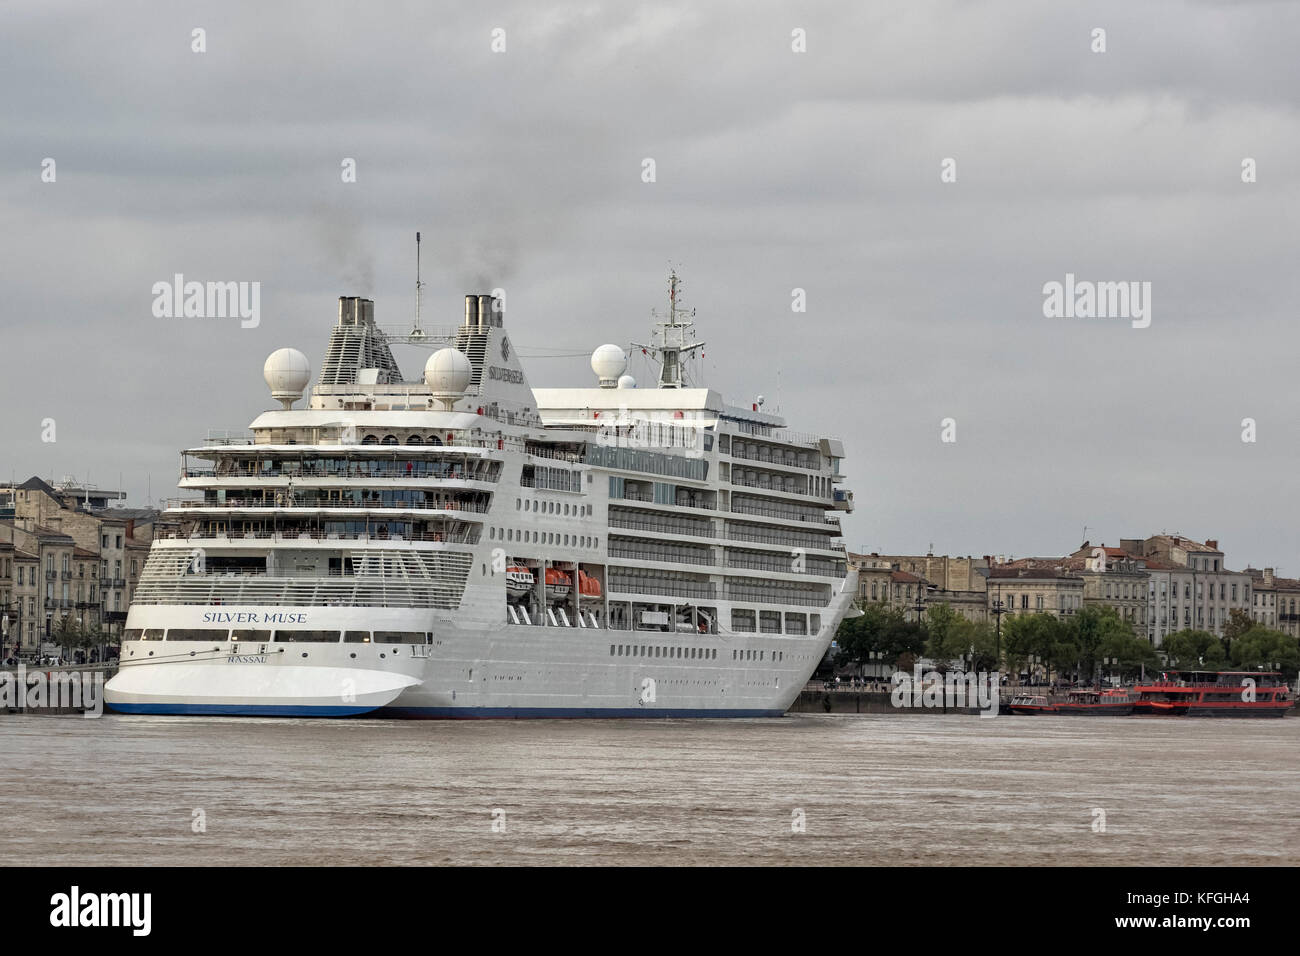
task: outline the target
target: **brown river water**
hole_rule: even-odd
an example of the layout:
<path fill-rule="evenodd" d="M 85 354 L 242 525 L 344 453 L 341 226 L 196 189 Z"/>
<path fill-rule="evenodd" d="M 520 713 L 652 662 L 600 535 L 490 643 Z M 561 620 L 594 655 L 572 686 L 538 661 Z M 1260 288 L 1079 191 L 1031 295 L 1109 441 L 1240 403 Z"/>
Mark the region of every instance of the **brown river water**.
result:
<path fill-rule="evenodd" d="M 1241 720 L 1158 718 L 980 717 L 939 715 L 804 715 L 758 720 L 573 720 L 432 722 L 154 717 L 0 716 L 0 852 L 7 864 L 115 865 L 452 864 L 1151 865 L 1292 864 L 1300 831 L 1300 718 Z"/>

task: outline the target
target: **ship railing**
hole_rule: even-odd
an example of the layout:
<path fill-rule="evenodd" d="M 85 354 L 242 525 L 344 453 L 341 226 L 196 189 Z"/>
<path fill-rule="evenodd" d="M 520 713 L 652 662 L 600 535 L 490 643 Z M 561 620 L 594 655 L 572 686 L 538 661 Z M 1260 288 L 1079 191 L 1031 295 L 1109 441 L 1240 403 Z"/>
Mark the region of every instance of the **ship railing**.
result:
<path fill-rule="evenodd" d="M 801 446 L 818 449 L 821 438 L 814 434 L 790 430 L 784 427 L 738 421 L 736 423 L 738 431 L 746 434 L 784 444 Z"/>
<path fill-rule="evenodd" d="M 208 445 L 251 445 L 254 441 L 253 433 L 245 429 L 209 429 L 204 442 Z"/>
<path fill-rule="evenodd" d="M 391 533 L 387 535 L 343 532 L 303 531 L 299 532 L 287 531 L 276 532 L 258 531 L 249 532 L 235 531 L 218 533 L 214 532 L 195 532 L 187 533 L 177 530 L 158 530 L 154 539 L 211 541 L 216 539 L 241 540 L 249 539 L 261 542 L 297 541 L 306 538 L 318 540 L 372 542 L 395 541 L 408 541 L 473 545 L 478 543 L 478 535 L 469 533 L 453 534 L 442 534 L 434 532 L 412 532 L 404 534 Z"/>
<path fill-rule="evenodd" d="M 323 577 L 307 578 L 267 576 L 223 577 L 179 579 L 142 583 L 134 599 L 134 605 L 170 605 L 174 604 L 233 605 L 267 604 L 322 607 L 341 606 L 421 607 L 450 608 L 458 607 L 465 582 L 403 581 L 387 578 L 357 576 L 345 579 Z"/>
<path fill-rule="evenodd" d="M 401 504 L 397 503 L 388 504 L 369 500 L 357 502 L 334 499 L 302 499 L 295 495 L 295 500 L 291 502 L 254 499 L 227 498 L 224 502 L 209 502 L 202 499 L 167 499 L 163 505 L 169 509 L 230 509 L 234 510 L 252 508 L 274 509 L 279 511 L 349 509 L 439 512 L 450 511 L 485 513 L 489 510 L 489 505 L 454 501 Z"/>
<path fill-rule="evenodd" d="M 712 585 L 692 587 L 680 585 L 670 585 L 650 580 L 643 581 L 615 579 L 610 581 L 609 588 L 610 593 L 633 594 L 642 594 L 654 596 L 673 596 L 690 598 L 698 600 L 716 600 L 716 590 Z"/>
<path fill-rule="evenodd" d="M 754 488 L 766 491 L 806 496 L 811 495 L 808 491 L 796 488 L 786 488 L 781 484 L 775 484 L 771 481 L 764 483 L 760 480 L 751 481 L 744 478 L 736 478 L 734 472 L 730 482 L 734 485 Z"/>
<path fill-rule="evenodd" d="M 611 512 L 609 519 L 609 527 L 660 533 L 680 534 L 689 536 L 713 538 L 717 536 L 710 524 L 698 523 L 679 523 L 667 521 L 641 520 L 629 518 L 623 513 Z"/>
<path fill-rule="evenodd" d="M 824 523 L 824 512 L 808 513 L 793 509 L 767 508 L 751 504 L 746 500 L 738 501 L 733 497 L 731 512 L 739 514 L 747 514 L 793 521 L 799 521 L 811 523 Z"/>
<path fill-rule="evenodd" d="M 666 546 L 660 546 L 653 548 L 641 549 L 622 547 L 611 544 L 609 550 L 609 557 L 665 563 L 680 562 L 712 566 L 715 562 L 712 555 L 703 551 L 687 549 L 679 549 Z"/>
<path fill-rule="evenodd" d="M 776 545 L 785 547 L 844 551 L 843 545 L 837 547 L 828 541 L 828 536 L 820 535 L 803 535 L 753 531 L 739 528 L 729 522 L 727 531 L 721 536 L 729 540 Z"/>
<path fill-rule="evenodd" d="M 525 453 L 531 456 L 553 460 L 565 461 L 571 464 L 583 464 L 583 458 L 581 454 L 570 452 L 562 452 L 555 450 L 532 447 L 525 449 Z"/>
<path fill-rule="evenodd" d="M 458 469 L 431 471 L 427 469 L 395 467 L 382 469 L 322 470 L 311 468 L 240 471 L 236 469 L 205 469 L 185 468 L 180 471 L 180 478 L 225 478 L 251 481 L 255 483 L 264 478 L 343 480 L 359 483 L 372 479 L 386 481 L 406 480 L 441 481 L 469 481 L 498 482 L 500 476 L 485 468 L 479 473 L 466 473 Z"/>
<path fill-rule="evenodd" d="M 614 501 L 622 500 L 661 505 L 667 507 L 691 508 L 698 510 L 716 510 L 708 502 L 684 500 L 664 501 L 656 501 L 654 496 L 626 490 L 620 498 L 610 499 Z"/>
<path fill-rule="evenodd" d="M 745 558 L 729 552 L 726 567 L 739 569 L 799 574 L 827 577 L 835 576 L 835 567 L 832 563 L 805 558 L 806 565 L 801 569 L 793 567 L 791 561 L 767 561 Z"/>
<path fill-rule="evenodd" d="M 736 451 L 736 447 L 733 442 L 731 456 L 735 460 L 751 461 L 763 465 L 770 465 L 785 468 L 817 471 L 820 467 L 820 463 L 804 463 L 797 460 L 778 459 L 768 456 L 743 454 Z"/>

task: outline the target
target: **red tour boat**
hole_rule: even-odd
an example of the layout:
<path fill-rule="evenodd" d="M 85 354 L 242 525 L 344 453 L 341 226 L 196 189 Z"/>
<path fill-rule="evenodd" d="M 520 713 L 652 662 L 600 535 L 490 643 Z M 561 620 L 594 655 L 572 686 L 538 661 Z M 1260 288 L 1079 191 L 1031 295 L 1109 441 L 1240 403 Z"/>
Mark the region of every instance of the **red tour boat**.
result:
<path fill-rule="evenodd" d="M 1057 713 L 1066 715 L 1105 716 L 1126 716 L 1133 713 L 1135 701 L 1126 690 L 1118 689 L 1097 690 L 1093 689 L 1076 689 L 1068 692 L 1067 700 L 1057 703 Z"/>
<path fill-rule="evenodd" d="M 1123 690 L 1103 690 L 1083 688 L 1068 691 L 1065 700 L 1055 700 L 1047 696 L 1031 694 L 1016 695 L 1010 702 L 1009 709 L 1012 714 L 1025 715 L 1055 715 L 1124 716 L 1132 714 L 1135 702 L 1128 692 Z"/>
<path fill-rule="evenodd" d="M 1242 717 L 1284 716 L 1294 705 L 1294 700 L 1281 674 L 1274 672 L 1241 671 L 1208 672 L 1192 671 L 1186 672 L 1166 671 L 1156 680 L 1135 686 L 1134 690 L 1138 697 L 1135 707 L 1135 713 L 1198 716 L 1219 716 Z"/>

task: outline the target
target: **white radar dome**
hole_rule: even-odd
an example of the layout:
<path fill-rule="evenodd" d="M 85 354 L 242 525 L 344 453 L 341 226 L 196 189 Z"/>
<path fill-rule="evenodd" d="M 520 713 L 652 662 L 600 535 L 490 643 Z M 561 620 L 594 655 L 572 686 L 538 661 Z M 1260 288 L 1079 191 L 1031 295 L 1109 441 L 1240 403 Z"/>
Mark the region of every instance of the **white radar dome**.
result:
<path fill-rule="evenodd" d="M 310 363 L 303 353 L 293 348 L 281 348 L 272 353 L 267 359 L 264 365 L 264 379 L 271 391 L 273 398 L 281 402 L 285 409 L 289 409 L 296 400 L 300 399 L 311 377 Z"/>
<path fill-rule="evenodd" d="M 601 388 L 613 388 L 627 367 L 627 358 L 624 352 L 618 345 L 610 344 L 603 344 L 593 352 L 591 359 L 591 368 L 598 378 Z"/>
<path fill-rule="evenodd" d="M 636 389 L 636 380 L 631 374 L 624 374 L 617 379 L 617 387 L 620 389 Z"/>
<path fill-rule="evenodd" d="M 430 386 L 435 396 L 449 403 L 464 394 L 470 383 L 472 375 L 471 363 L 463 353 L 453 348 L 443 348 L 433 353 L 426 362 L 424 373 L 425 383 Z"/>

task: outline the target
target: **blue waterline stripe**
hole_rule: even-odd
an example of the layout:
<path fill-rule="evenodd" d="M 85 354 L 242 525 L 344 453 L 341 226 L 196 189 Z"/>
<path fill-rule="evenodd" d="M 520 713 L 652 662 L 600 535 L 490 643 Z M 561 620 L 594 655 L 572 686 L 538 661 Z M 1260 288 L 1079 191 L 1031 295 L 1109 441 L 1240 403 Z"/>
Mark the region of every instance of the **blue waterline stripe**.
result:
<path fill-rule="evenodd" d="M 153 703 L 111 703 L 106 705 L 111 710 L 126 714 L 179 715 L 212 715 L 277 716 L 296 717 L 311 716 L 326 717 L 355 716 L 368 713 L 376 709 L 371 706 L 305 706 L 283 705 L 236 705 Z"/>

